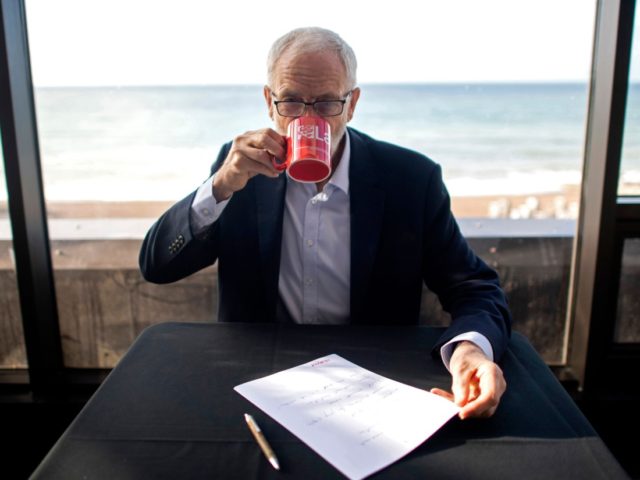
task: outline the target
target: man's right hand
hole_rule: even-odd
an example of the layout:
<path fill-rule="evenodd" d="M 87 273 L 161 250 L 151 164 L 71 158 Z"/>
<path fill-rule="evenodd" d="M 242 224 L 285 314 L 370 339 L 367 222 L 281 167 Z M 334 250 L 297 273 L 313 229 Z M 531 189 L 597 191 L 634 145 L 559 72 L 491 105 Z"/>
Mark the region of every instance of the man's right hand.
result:
<path fill-rule="evenodd" d="M 227 199 L 235 192 L 244 188 L 249 180 L 257 174 L 261 174 L 274 178 L 278 176 L 280 172 L 272 165 L 272 157 L 283 159 L 286 153 L 286 139 L 271 128 L 254 131 L 247 132 L 235 138 L 228 154 L 223 164 L 217 172 L 214 179 L 212 189 L 215 199 L 219 202 Z"/>

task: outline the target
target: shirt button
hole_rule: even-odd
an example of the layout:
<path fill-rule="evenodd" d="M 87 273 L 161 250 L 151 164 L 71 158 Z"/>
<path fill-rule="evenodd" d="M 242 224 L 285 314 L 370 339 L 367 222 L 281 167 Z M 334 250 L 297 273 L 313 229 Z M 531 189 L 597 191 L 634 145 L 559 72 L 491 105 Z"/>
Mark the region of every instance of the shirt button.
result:
<path fill-rule="evenodd" d="M 202 210 L 202 213 L 207 216 L 210 215 L 210 210 L 205 208 L 205 209 Z"/>
<path fill-rule="evenodd" d="M 308 277 L 305 280 L 305 284 L 307 285 L 311 285 L 313 283 L 313 279 Z"/>
<path fill-rule="evenodd" d="M 314 206 L 317 202 L 317 199 L 315 198 L 314 197 L 311 201 L 311 202 Z"/>
<path fill-rule="evenodd" d="M 306 242 L 306 243 L 308 247 L 312 247 L 314 245 L 314 241 L 310 239 L 309 238 Z"/>

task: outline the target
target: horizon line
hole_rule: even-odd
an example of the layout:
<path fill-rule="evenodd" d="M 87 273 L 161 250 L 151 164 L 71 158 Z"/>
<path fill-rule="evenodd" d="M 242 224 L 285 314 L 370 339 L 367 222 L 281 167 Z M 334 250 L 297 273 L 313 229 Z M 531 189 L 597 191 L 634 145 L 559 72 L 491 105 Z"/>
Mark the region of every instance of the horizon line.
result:
<path fill-rule="evenodd" d="M 436 86 L 453 85 L 457 86 L 504 85 L 584 85 L 590 82 L 587 80 L 582 80 L 577 79 L 573 80 L 497 80 L 451 81 L 370 81 L 358 83 L 357 86 L 420 86 L 429 85 Z M 84 85 L 80 84 L 60 85 L 46 84 L 40 85 L 34 84 L 33 88 L 37 89 L 74 88 L 112 88 L 116 89 L 123 88 L 180 88 L 235 87 L 264 87 L 263 83 L 160 83 L 156 84 L 98 84 Z M 640 79 L 638 80 L 629 82 L 630 85 L 640 84 Z"/>

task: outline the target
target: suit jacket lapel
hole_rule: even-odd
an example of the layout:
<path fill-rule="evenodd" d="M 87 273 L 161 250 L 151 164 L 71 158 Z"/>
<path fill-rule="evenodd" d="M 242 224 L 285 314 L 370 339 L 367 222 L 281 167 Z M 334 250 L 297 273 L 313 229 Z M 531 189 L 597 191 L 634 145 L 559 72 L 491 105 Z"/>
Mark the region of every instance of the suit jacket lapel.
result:
<path fill-rule="evenodd" d="M 271 179 L 260 175 L 254 178 L 254 182 L 256 194 L 256 202 L 258 237 L 260 258 L 262 268 L 266 299 L 270 311 L 265 313 L 268 318 L 275 319 L 278 294 L 278 283 L 281 249 L 284 203 L 286 188 L 286 179 L 285 174 L 281 174 L 277 179 Z"/>
<path fill-rule="evenodd" d="M 351 315 L 352 323 L 362 323 L 367 321 L 361 313 L 367 300 L 366 295 L 377 252 L 382 224 L 384 209 L 385 192 L 380 183 L 380 177 L 375 160 L 371 155 L 363 138 L 355 130 L 349 129 L 351 145 L 351 153 L 349 179 L 351 219 Z"/>

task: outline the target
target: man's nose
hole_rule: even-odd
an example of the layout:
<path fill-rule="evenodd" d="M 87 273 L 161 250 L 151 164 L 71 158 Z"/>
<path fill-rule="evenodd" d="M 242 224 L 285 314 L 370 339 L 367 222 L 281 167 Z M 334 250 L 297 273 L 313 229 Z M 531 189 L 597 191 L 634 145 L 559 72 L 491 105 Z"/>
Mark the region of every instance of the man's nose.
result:
<path fill-rule="evenodd" d="M 306 105 L 305 111 L 303 112 L 303 116 L 308 117 L 318 116 L 317 115 L 317 114 L 313 105 Z"/>

